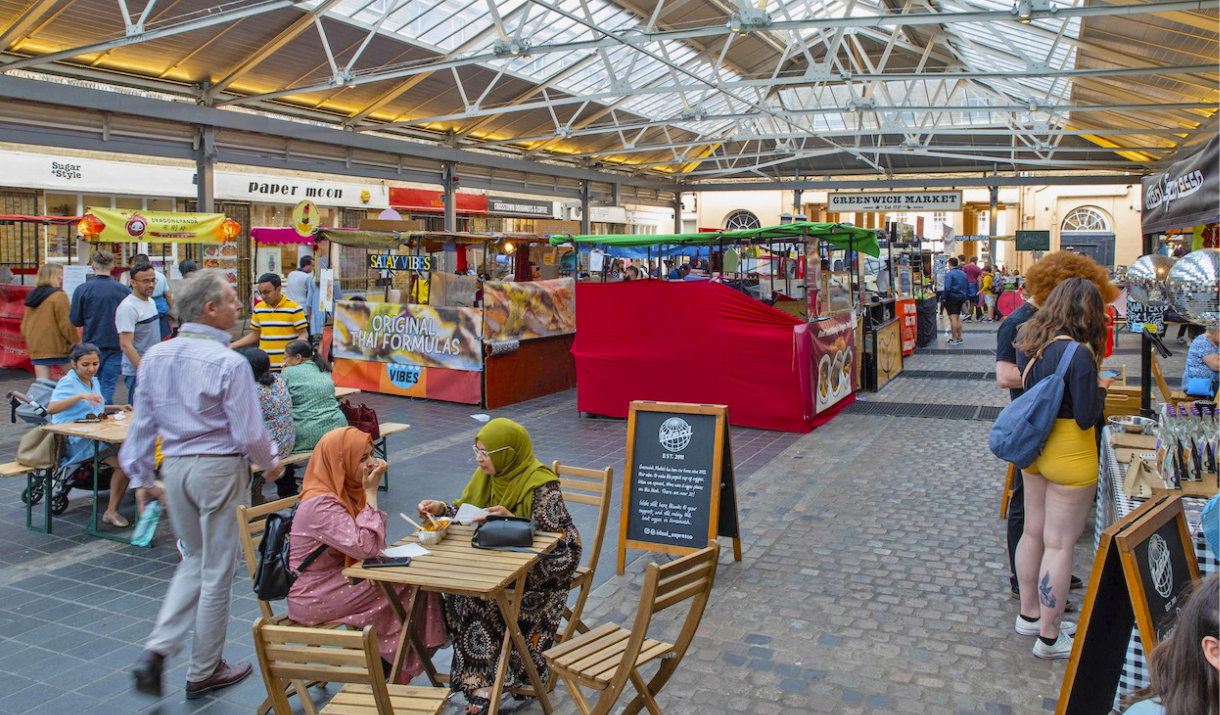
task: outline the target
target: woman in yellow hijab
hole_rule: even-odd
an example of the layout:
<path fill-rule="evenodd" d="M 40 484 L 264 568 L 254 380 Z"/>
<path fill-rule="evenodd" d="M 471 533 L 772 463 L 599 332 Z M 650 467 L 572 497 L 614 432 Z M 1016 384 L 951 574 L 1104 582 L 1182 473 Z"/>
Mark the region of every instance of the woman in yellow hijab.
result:
<path fill-rule="evenodd" d="M 574 572 L 580 562 L 582 542 L 566 508 L 555 473 L 535 458 L 529 434 L 521 425 L 501 417 L 491 421 L 479 431 L 473 446 L 478 467 L 459 499 L 449 504 L 429 499 L 419 503 L 420 514 L 453 516 L 462 503 L 487 509 L 491 514 L 532 518 L 540 531 L 565 534 L 556 552 L 560 558 L 542 559 L 528 572 L 526 590 L 518 619 L 536 669 L 544 682 L 550 677 L 542 653 L 553 645 Z M 445 599 L 445 614 L 454 648 L 450 687 L 465 694 L 470 715 L 489 711 L 489 699 L 505 628 L 497 605 L 477 598 L 452 596 Z M 524 687 L 531 685 L 515 650 L 510 658 L 507 688 Z"/>

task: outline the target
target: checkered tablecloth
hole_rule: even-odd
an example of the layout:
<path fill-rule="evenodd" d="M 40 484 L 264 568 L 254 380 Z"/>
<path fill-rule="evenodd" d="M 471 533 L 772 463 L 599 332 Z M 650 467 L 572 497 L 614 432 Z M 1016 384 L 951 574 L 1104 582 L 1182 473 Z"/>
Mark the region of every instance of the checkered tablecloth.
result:
<path fill-rule="evenodd" d="M 1095 552 L 1099 545 L 1102 532 L 1114 523 L 1141 505 L 1145 500 L 1129 498 L 1123 493 L 1123 482 L 1128 465 L 1118 463 L 1110 438 L 1110 427 L 1103 429 L 1102 444 L 1102 453 L 1100 462 L 1094 542 Z M 1127 651 L 1127 657 L 1116 694 L 1115 709 L 1118 710 L 1118 701 L 1126 695 L 1148 685 L 1149 675 L 1137 629 L 1133 628 Z M 1206 499 L 1186 498 L 1183 502 L 1188 528 L 1194 539 L 1194 546 L 1200 572 L 1204 576 L 1220 570 L 1220 562 L 1206 547 L 1201 528 L 1201 511 L 1206 503 Z"/>

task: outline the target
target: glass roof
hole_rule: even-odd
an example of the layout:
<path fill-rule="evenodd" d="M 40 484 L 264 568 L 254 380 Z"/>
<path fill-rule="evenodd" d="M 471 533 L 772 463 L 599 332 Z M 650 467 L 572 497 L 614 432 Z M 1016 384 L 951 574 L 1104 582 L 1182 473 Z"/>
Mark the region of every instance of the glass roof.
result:
<path fill-rule="evenodd" d="M 1040 72 L 1074 67 L 1080 19 L 1039 18 L 1027 26 L 1014 22 L 954 23 L 915 26 L 923 41 L 943 28 L 945 34 L 938 48 L 952 51 L 961 71 L 1001 72 L 1009 75 L 947 82 L 944 87 L 932 80 L 872 82 L 872 98 L 878 106 L 970 107 L 969 111 L 927 112 L 853 115 L 847 104 L 863 90 L 864 84 L 824 83 L 779 89 L 762 101 L 754 88 L 720 90 L 711 85 L 750 78 L 728 67 L 715 68 L 719 51 L 702 53 L 695 45 L 679 40 L 633 46 L 621 44 L 529 53 L 486 60 L 485 65 L 519 78 L 579 97 L 596 97 L 595 103 L 652 120 L 672 119 L 687 111 L 713 115 L 749 113 L 759 115 L 749 126 L 760 132 L 792 131 L 795 127 L 811 132 L 864 128 L 916 131 L 923 121 L 940 127 L 998 125 L 1009 116 L 986 111 L 985 106 L 1030 102 L 1057 103 L 1071 97 L 1071 80 L 1044 77 Z M 371 27 L 379 24 L 382 32 L 451 57 L 491 55 L 500 39 L 496 16 L 508 38 L 526 38 L 533 49 L 602 40 L 608 32 L 622 36 L 644 28 L 648 20 L 608 0 L 547 0 L 562 13 L 528 0 L 494 0 L 496 15 L 489 10 L 489 0 L 342 0 L 328 12 Z M 881 0 L 782 0 L 767 6 L 774 21 L 894 14 Z M 836 32 L 807 27 L 796 33 L 768 31 L 776 46 L 788 45 L 787 58 L 808 52 L 821 56 Z M 927 0 L 912 12 L 1012 11 L 1012 0 Z M 734 120 L 674 121 L 673 127 L 711 136 L 729 130 Z M 900 27 L 844 29 L 845 34 L 857 32 L 883 43 L 892 31 L 908 42 L 908 32 Z M 757 110 L 761 104 L 774 112 L 797 110 L 781 119 Z M 691 86 L 690 90 L 647 92 L 648 87 Z M 832 112 L 800 112 L 817 106 Z M 614 118 L 601 118 L 597 125 L 609 124 Z M 1051 0 L 1066 8 L 1076 3 Z"/>

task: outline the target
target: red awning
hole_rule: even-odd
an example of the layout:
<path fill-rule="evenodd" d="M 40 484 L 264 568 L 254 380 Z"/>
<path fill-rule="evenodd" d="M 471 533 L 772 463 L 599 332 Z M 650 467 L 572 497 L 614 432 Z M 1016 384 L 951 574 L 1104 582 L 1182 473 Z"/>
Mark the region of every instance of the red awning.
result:
<path fill-rule="evenodd" d="M 389 191 L 389 202 L 391 207 L 400 211 L 436 213 L 444 213 L 443 192 L 410 188 L 391 187 Z M 482 194 L 457 192 L 456 197 L 456 214 L 488 214 L 487 197 Z"/>
<path fill-rule="evenodd" d="M 11 214 L 0 214 L 0 222 L 27 222 L 62 225 L 79 223 L 82 217 L 78 216 L 74 217 L 70 216 L 36 216 Z"/>

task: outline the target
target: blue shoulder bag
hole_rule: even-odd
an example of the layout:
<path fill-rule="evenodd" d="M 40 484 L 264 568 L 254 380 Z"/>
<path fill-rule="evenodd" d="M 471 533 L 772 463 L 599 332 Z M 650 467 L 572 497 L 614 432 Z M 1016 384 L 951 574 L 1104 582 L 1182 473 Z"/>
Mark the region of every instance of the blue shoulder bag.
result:
<path fill-rule="evenodd" d="M 1073 341 L 1069 343 L 1054 373 L 1042 379 L 1003 409 L 993 424 L 989 437 L 989 448 L 1000 459 L 1013 464 L 1020 469 L 1028 468 L 1038 457 L 1058 415 L 1065 387 L 1065 374 L 1079 344 Z M 1027 374 L 1034 361 L 1025 369 Z"/>

